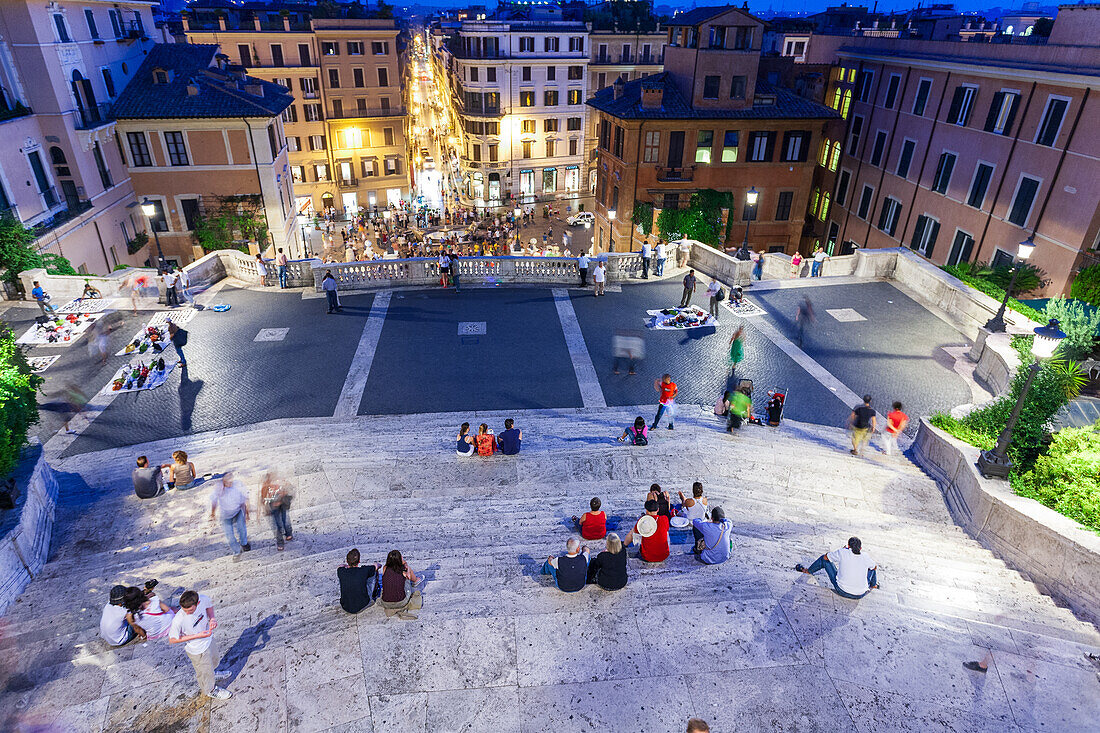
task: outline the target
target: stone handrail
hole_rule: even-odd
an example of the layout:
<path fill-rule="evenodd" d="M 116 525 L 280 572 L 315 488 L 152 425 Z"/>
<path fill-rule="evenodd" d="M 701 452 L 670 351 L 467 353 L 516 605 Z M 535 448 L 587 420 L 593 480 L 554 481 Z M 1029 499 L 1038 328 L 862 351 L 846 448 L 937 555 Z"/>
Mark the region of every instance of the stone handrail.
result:
<path fill-rule="evenodd" d="M 44 459 L 41 445 L 35 445 L 26 450 L 14 476 L 19 493 L 15 508 L 4 513 L 0 526 L 0 616 L 14 602 L 26 586 L 41 570 L 48 558 L 58 492 L 56 475 Z"/>
<path fill-rule="evenodd" d="M 954 438 L 922 418 L 913 447 L 916 461 L 940 483 L 946 503 L 956 522 L 972 537 L 1049 594 L 1069 605 L 1075 612 L 1094 623 L 1100 623 L 1100 538 L 1075 522 L 1032 499 L 1015 495 L 1007 482 L 982 478 L 977 469 L 978 449 Z"/>
<path fill-rule="evenodd" d="M 29 300 L 34 281 L 38 281 L 51 298 L 52 305 L 59 306 L 82 296 L 85 282 L 89 283 L 100 291 L 104 297 L 111 297 L 130 294 L 124 290 L 130 277 L 136 273 L 146 275 L 151 283 L 155 282 L 157 273 L 153 268 L 128 268 L 114 271 L 105 276 L 85 275 L 52 275 L 42 268 L 26 270 L 19 273 L 19 277 Z"/>

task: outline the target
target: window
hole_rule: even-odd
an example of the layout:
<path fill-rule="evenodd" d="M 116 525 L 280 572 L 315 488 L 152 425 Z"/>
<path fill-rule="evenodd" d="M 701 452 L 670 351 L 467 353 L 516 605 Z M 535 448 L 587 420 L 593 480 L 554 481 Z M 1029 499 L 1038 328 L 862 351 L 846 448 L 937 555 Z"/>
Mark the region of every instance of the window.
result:
<path fill-rule="evenodd" d="M 1018 107 L 1020 96 L 1019 92 L 1002 90 L 995 93 L 993 99 L 984 128 L 985 131 L 1001 135 L 1011 135 L 1011 130 Z"/>
<path fill-rule="evenodd" d="M 643 162 L 648 163 L 654 163 L 658 162 L 659 158 L 661 135 L 660 131 L 646 131 L 644 139 Z"/>
<path fill-rule="evenodd" d="M 830 172 L 835 172 L 838 166 L 841 153 L 840 141 L 833 141 L 828 168 Z"/>
<path fill-rule="evenodd" d="M 545 142 L 545 157 L 549 158 L 555 156 L 555 141 L 552 139 L 547 139 Z"/>
<path fill-rule="evenodd" d="M 850 156 L 856 157 L 862 130 L 863 120 L 862 116 L 854 115 L 851 122 L 850 134 L 847 152 Z"/>
<path fill-rule="evenodd" d="M 120 11 L 113 9 L 109 9 L 108 12 L 115 38 L 122 38 L 123 34 L 121 16 Z"/>
<path fill-rule="evenodd" d="M 885 150 L 888 134 L 886 130 L 877 131 L 870 159 L 870 165 L 875 166 L 880 166 L 882 161 Z"/>
<path fill-rule="evenodd" d="M 364 44 L 360 41 L 348 41 L 346 44 L 347 55 L 356 55 L 356 56 L 364 54 Z"/>
<path fill-rule="evenodd" d="M 843 100 L 841 103 L 839 111 L 843 119 L 847 119 L 851 103 L 852 94 L 851 90 L 845 90 L 843 96 Z"/>
<path fill-rule="evenodd" d="M 544 106 L 557 106 L 559 102 L 559 94 L 558 90 L 544 90 Z"/>
<path fill-rule="evenodd" d="M 521 143 L 522 151 L 522 158 L 532 158 L 532 141 L 524 141 Z"/>
<path fill-rule="evenodd" d="M 578 117 L 571 117 L 567 119 L 567 131 L 576 131 L 581 129 L 582 123 L 582 118 Z"/>
<path fill-rule="evenodd" d="M 338 89 L 340 86 L 339 70 L 335 68 L 332 68 L 328 70 L 329 87 L 333 89 Z"/>
<path fill-rule="evenodd" d="M 283 123 L 294 123 L 298 121 L 296 107 L 293 105 L 289 105 L 282 114 Z"/>
<path fill-rule="evenodd" d="M 557 118 L 548 118 L 544 120 L 544 132 L 558 132 L 558 122 L 559 122 Z"/>
<path fill-rule="evenodd" d="M 525 119 L 521 121 L 521 133 L 527 134 L 531 134 L 535 133 L 536 129 L 536 121 L 533 119 Z"/>
<path fill-rule="evenodd" d="M 583 66 L 569 66 L 567 75 L 569 80 L 579 80 L 583 79 Z"/>
<path fill-rule="evenodd" d="M 874 72 L 870 70 L 860 70 L 858 76 L 858 81 L 856 85 L 856 95 L 860 102 L 869 102 L 871 96 L 873 84 Z"/>
<path fill-rule="evenodd" d="M 68 32 L 67 26 L 63 15 L 59 13 L 52 14 L 57 34 L 58 41 L 62 43 L 67 43 L 71 42 L 71 38 Z"/>
<path fill-rule="evenodd" d="M 519 52 L 534 52 L 534 37 L 519 37 Z"/>
<path fill-rule="evenodd" d="M 574 156 L 578 154 L 578 139 L 574 138 L 571 138 L 568 143 L 569 156 Z"/>
<path fill-rule="evenodd" d="M 1020 178 L 1008 217 L 1008 222 L 1024 228 L 1029 218 L 1040 181 L 1034 178 L 1024 175 Z"/>
<path fill-rule="evenodd" d="M 152 229 L 157 232 L 168 232 L 169 228 L 163 201 L 159 199 L 149 199 L 154 208 L 154 214 L 149 218 Z"/>
<path fill-rule="evenodd" d="M 973 237 L 969 234 L 961 230 L 957 230 L 946 263 L 948 265 L 954 265 L 969 262 L 974 243 Z"/>
<path fill-rule="evenodd" d="M 599 124 L 599 148 L 606 151 L 610 149 L 610 138 L 611 134 L 610 127 L 610 122 L 606 120 L 601 120 Z"/>
<path fill-rule="evenodd" d="M 1035 140 L 1036 144 L 1053 147 L 1057 139 L 1070 99 L 1052 96 L 1048 98 L 1047 104 Z"/>
<path fill-rule="evenodd" d="M 711 26 L 708 47 L 715 49 L 720 49 L 725 47 L 725 35 L 727 28 L 724 26 Z"/>
<path fill-rule="evenodd" d="M 543 193 L 553 193 L 557 188 L 556 175 L 557 171 L 555 168 L 547 168 L 543 170 Z"/>
<path fill-rule="evenodd" d="M 584 52 L 584 36 L 575 36 L 570 38 L 569 43 L 569 52 Z"/>
<path fill-rule="evenodd" d="M 826 220 L 830 206 L 830 195 L 827 191 L 822 193 L 818 215 L 819 220 L 824 221 Z"/>
<path fill-rule="evenodd" d="M 839 207 L 846 204 L 848 190 L 850 183 L 850 172 L 847 170 L 841 170 L 838 179 L 835 197 L 835 201 Z"/>
<path fill-rule="evenodd" d="M 179 131 L 169 131 L 164 133 L 165 142 L 168 153 L 169 161 L 172 166 L 185 166 L 189 165 L 189 161 L 184 139 L 183 133 Z"/>
<path fill-rule="evenodd" d="M 320 150 L 326 150 L 326 141 L 324 135 L 309 135 L 309 148 L 311 151 Z"/>
<path fill-rule="evenodd" d="M 315 182 L 325 182 L 329 181 L 328 166 L 324 164 L 317 164 L 313 165 Z"/>
<path fill-rule="evenodd" d="M 499 122 L 493 121 L 486 121 L 485 124 L 485 134 L 490 135 L 499 135 Z"/>
<path fill-rule="evenodd" d="M 909 139 L 903 141 L 896 170 L 896 175 L 902 178 L 906 178 L 910 169 L 915 149 L 916 141 Z"/>
<path fill-rule="evenodd" d="M 391 157 L 384 160 L 384 171 L 387 176 L 400 174 L 400 163 L 398 158 Z"/>
<path fill-rule="evenodd" d="M 296 136 L 288 136 L 287 138 L 288 150 L 292 152 L 296 152 L 301 150 L 300 137 Z"/>
<path fill-rule="evenodd" d="M 612 154 L 621 159 L 623 158 L 624 136 L 624 129 L 620 126 L 616 125 L 614 128 L 614 141 Z"/>
<path fill-rule="evenodd" d="M 748 143 L 749 149 L 749 160 L 753 162 L 771 162 L 773 154 L 775 136 L 775 132 L 751 132 Z"/>
<path fill-rule="evenodd" d="M 112 98 L 116 95 L 116 91 L 111 72 L 109 68 L 103 68 L 101 71 L 104 84 L 108 97 Z"/>
<path fill-rule="evenodd" d="M 311 56 L 309 44 L 299 44 L 298 47 L 300 66 L 311 66 Z"/>
<path fill-rule="evenodd" d="M 552 81 L 556 80 L 556 66 L 548 66 L 546 69 L 546 77 L 547 81 Z"/>
<path fill-rule="evenodd" d="M 304 166 L 294 165 L 291 168 L 292 176 L 295 183 L 300 183 L 305 182 Z"/>
<path fill-rule="evenodd" d="M 558 52 L 559 48 L 559 37 L 549 36 L 544 37 L 544 52 Z"/>
<path fill-rule="evenodd" d="M 377 69 L 377 73 L 378 85 L 381 87 L 389 87 L 388 78 L 388 69 L 385 67 L 380 67 Z"/>
<path fill-rule="evenodd" d="M 713 131 L 707 130 L 700 130 L 697 136 L 697 140 L 695 160 L 696 163 L 710 164 L 712 160 L 713 138 Z"/>
<path fill-rule="evenodd" d="M 469 67 L 469 76 L 471 82 L 477 82 L 479 79 L 479 67 Z"/>
<path fill-rule="evenodd" d="M 913 114 L 917 116 L 924 116 L 931 90 L 932 80 L 927 78 L 921 78 L 919 82 L 912 109 Z"/>
<path fill-rule="evenodd" d="M 803 162 L 807 160 L 810 133 L 805 131 L 788 131 L 784 133 L 783 146 L 781 160 L 785 162 Z"/>
<path fill-rule="evenodd" d="M 304 77 L 299 79 L 299 84 L 304 97 L 307 98 L 316 98 L 317 94 L 317 81 L 315 77 Z"/>
<path fill-rule="evenodd" d="M 284 59 L 281 44 L 271 44 L 269 48 L 272 60 L 272 66 L 279 67 L 284 66 Z"/>
<path fill-rule="evenodd" d="M 981 209 L 983 205 L 987 190 L 994 170 L 994 165 L 982 162 L 978 162 L 967 199 L 967 204 L 975 208 Z"/>
<path fill-rule="evenodd" d="M 491 143 L 488 145 L 489 159 L 490 162 L 497 162 L 498 158 L 498 151 L 499 145 L 496 143 Z"/>
<path fill-rule="evenodd" d="M 886 197 L 883 201 L 877 226 L 882 231 L 892 237 L 895 235 L 896 230 L 900 217 L 902 205 L 899 201 L 891 197 Z"/>
<path fill-rule="evenodd" d="M 751 50 L 753 39 L 753 32 L 754 28 L 751 26 L 737 26 L 735 32 L 733 50 Z"/>
<path fill-rule="evenodd" d="M 534 107 L 534 91 L 520 91 L 520 107 Z"/>
<path fill-rule="evenodd" d="M 946 120 L 947 123 L 965 127 L 968 124 L 977 93 L 977 88 L 970 86 L 965 86 L 959 85 L 955 90 Z"/>
<path fill-rule="evenodd" d="M 144 132 L 128 132 L 127 135 L 131 157 L 131 165 L 134 167 L 150 167 L 153 165 Z"/>
<path fill-rule="evenodd" d="M 931 190 L 941 194 L 946 194 L 952 175 L 956 159 L 956 154 L 945 152 L 940 156 L 932 184 Z"/>
<path fill-rule="evenodd" d="M 371 43 L 372 55 L 388 55 L 389 51 L 389 44 L 385 41 L 374 41 Z"/>
<path fill-rule="evenodd" d="M 529 83 L 532 79 L 532 67 L 528 66 L 522 66 L 521 69 L 521 80 Z"/>
<path fill-rule="evenodd" d="M 894 109 L 897 99 L 901 78 L 900 74 L 892 74 L 890 77 L 884 101 L 884 107 L 887 109 Z"/>
<path fill-rule="evenodd" d="M 339 55 L 339 46 L 338 42 L 322 41 L 321 48 L 322 55 L 329 56 L 334 56 Z"/>
<path fill-rule="evenodd" d="M 789 221 L 790 215 L 793 199 L 793 192 L 789 191 L 781 191 L 778 196 L 775 217 L 775 221 Z"/>
<path fill-rule="evenodd" d="M 481 146 L 478 142 L 471 145 L 472 156 L 472 160 L 476 162 L 481 162 Z"/>
<path fill-rule="evenodd" d="M 739 131 L 725 131 L 723 140 L 722 163 L 733 162 L 737 162 L 738 157 L 739 135 Z"/>
<path fill-rule="evenodd" d="M 705 75 L 702 94 L 702 98 L 706 100 L 717 100 L 719 91 L 720 80 L 720 76 L 714 75 Z"/>
<path fill-rule="evenodd" d="M 99 35 L 94 16 L 93 11 L 89 9 L 85 9 L 84 12 L 90 36 L 93 39 L 99 39 Z"/>
<path fill-rule="evenodd" d="M 866 220 L 868 219 L 874 194 L 874 189 L 870 186 L 865 184 L 862 190 L 856 214 L 860 218 Z"/>
<path fill-rule="evenodd" d="M 384 146 L 393 146 L 395 143 L 394 132 L 392 127 L 385 127 L 383 130 Z"/>
<path fill-rule="evenodd" d="M 107 189 L 113 185 L 113 181 L 108 167 L 105 161 L 99 142 L 97 141 L 93 143 L 92 152 L 103 187 Z"/>
<path fill-rule="evenodd" d="M 320 104 L 303 104 L 304 120 L 310 122 L 321 121 L 323 117 Z"/>
<path fill-rule="evenodd" d="M 912 239 L 910 245 L 911 249 L 915 250 L 923 254 L 927 257 L 931 257 L 932 251 L 937 238 L 940 226 L 939 222 L 926 215 L 920 215 L 917 219 Z"/>
<path fill-rule="evenodd" d="M 746 95 L 746 87 L 747 77 L 742 75 L 732 76 L 731 84 L 730 97 L 732 99 L 745 99 Z"/>
<path fill-rule="evenodd" d="M 144 37 L 144 30 L 142 18 L 140 11 L 133 11 L 134 20 L 133 21 L 135 27 Z"/>
<path fill-rule="evenodd" d="M 488 67 L 486 70 L 487 82 L 496 82 L 496 67 Z"/>
<path fill-rule="evenodd" d="M 364 70 L 361 68 L 353 68 L 353 86 L 357 88 L 361 88 L 365 87 L 365 81 Z"/>
<path fill-rule="evenodd" d="M 334 98 L 331 103 L 332 107 L 332 118 L 343 118 L 342 100 L 338 98 Z"/>
<path fill-rule="evenodd" d="M 582 102 L 582 91 L 578 89 L 570 89 L 568 92 L 568 105 L 580 105 Z"/>

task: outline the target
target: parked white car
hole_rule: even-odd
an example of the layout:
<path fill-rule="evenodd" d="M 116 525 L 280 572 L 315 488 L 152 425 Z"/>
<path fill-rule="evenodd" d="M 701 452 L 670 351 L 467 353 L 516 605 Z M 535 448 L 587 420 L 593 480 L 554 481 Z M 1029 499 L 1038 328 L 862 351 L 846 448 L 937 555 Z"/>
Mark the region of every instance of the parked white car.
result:
<path fill-rule="evenodd" d="M 580 212 L 567 218 L 566 223 L 571 226 L 582 226 L 582 225 L 594 223 L 595 217 L 592 212 Z"/>

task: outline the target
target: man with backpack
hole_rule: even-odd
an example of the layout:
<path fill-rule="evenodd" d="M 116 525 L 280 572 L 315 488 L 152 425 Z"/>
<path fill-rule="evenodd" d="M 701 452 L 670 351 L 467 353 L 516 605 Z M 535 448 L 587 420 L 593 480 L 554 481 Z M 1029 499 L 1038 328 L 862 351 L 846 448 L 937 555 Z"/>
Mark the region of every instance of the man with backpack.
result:
<path fill-rule="evenodd" d="M 720 285 L 717 279 L 713 279 L 709 285 L 706 294 L 709 300 L 709 313 L 717 322 L 718 318 L 718 311 L 719 303 L 725 299 L 726 295 L 724 290 Z"/>
<path fill-rule="evenodd" d="M 182 349 L 187 343 L 188 337 L 188 332 L 173 322 L 169 322 L 168 327 L 169 337 L 176 350 L 179 360 L 180 367 L 188 365 Z"/>

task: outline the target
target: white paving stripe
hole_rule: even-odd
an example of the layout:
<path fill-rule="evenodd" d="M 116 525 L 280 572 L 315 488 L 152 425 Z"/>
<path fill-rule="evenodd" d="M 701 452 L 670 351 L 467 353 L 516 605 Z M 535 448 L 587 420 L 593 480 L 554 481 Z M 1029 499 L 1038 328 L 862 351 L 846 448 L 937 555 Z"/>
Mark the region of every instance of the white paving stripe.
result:
<path fill-rule="evenodd" d="M 371 309 L 334 412 L 334 417 L 352 417 L 356 415 L 363 395 L 386 315 L 391 297 L 392 291 L 383 291 L 375 295 Z"/>
<path fill-rule="evenodd" d="M 570 356 L 576 374 L 584 408 L 606 408 L 606 402 L 593 364 L 585 343 L 582 332 L 567 290 L 563 288 L 555 288 L 552 292 Z"/>

